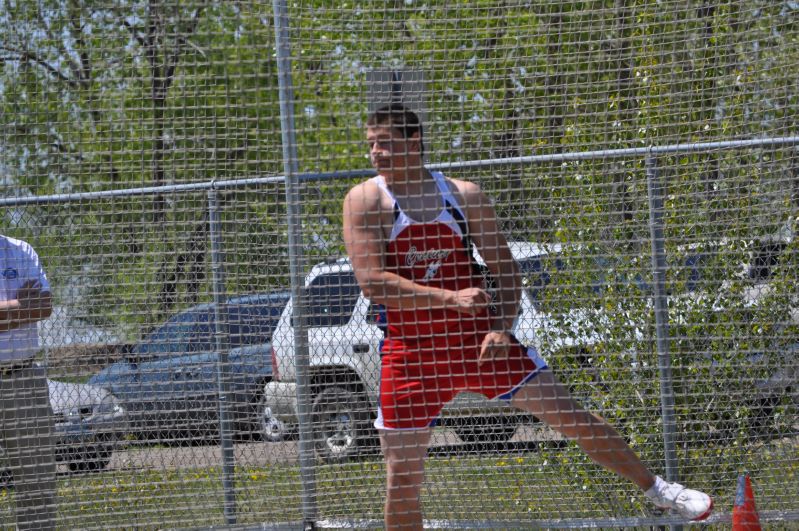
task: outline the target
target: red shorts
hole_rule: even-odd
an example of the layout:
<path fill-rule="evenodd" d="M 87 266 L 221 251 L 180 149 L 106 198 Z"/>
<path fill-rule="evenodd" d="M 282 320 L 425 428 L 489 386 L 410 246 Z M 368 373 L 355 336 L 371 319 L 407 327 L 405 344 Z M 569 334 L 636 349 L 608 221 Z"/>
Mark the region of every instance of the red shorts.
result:
<path fill-rule="evenodd" d="M 521 345 L 516 338 L 512 338 L 513 346 L 507 359 L 478 364 L 481 342 L 485 334 L 471 335 L 458 337 L 444 336 L 433 338 L 423 346 L 409 346 L 401 341 L 389 338 L 385 340 L 382 350 L 382 360 L 378 415 L 375 425 L 378 429 L 419 429 L 433 426 L 444 406 L 461 392 L 478 392 L 490 399 L 510 399 L 519 388 L 547 366 L 545 362 L 534 348 Z"/>

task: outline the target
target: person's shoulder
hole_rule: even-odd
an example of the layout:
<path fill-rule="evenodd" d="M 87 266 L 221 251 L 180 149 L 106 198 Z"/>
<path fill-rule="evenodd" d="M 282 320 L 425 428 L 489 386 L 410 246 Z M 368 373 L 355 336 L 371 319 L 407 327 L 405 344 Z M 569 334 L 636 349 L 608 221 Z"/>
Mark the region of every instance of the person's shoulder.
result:
<path fill-rule="evenodd" d="M 9 237 L 4 235 L 0 235 L 0 245 L 8 252 L 17 252 L 23 254 L 35 254 L 33 247 L 25 241 Z"/>
<path fill-rule="evenodd" d="M 355 206 L 361 209 L 370 209 L 379 206 L 381 193 L 377 180 L 373 178 L 362 182 L 352 187 L 346 195 L 345 202 L 349 203 L 351 206 Z"/>
<path fill-rule="evenodd" d="M 380 190 L 376 179 L 372 178 L 355 185 L 347 192 L 347 197 L 379 197 Z"/>
<path fill-rule="evenodd" d="M 476 199 L 481 199 L 483 196 L 483 192 L 481 186 L 477 183 L 470 181 L 456 178 L 446 177 L 446 179 L 449 184 L 450 189 L 460 197 L 462 201 L 468 203 Z"/>

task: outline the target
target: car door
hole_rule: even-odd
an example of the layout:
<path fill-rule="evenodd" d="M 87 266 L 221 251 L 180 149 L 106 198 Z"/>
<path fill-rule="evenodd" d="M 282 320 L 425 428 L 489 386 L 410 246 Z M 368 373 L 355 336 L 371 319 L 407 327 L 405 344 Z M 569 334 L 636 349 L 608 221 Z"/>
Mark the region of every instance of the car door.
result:
<path fill-rule="evenodd" d="M 290 297 L 290 292 L 273 293 L 236 298 L 228 308 L 228 324 L 230 340 L 229 369 L 232 385 L 232 393 L 237 404 L 252 404 L 261 392 L 266 381 L 271 378 L 272 370 L 271 358 L 272 336 L 285 306 Z"/>
<path fill-rule="evenodd" d="M 351 338 L 351 344 L 350 351 L 353 358 L 357 360 L 357 369 L 366 388 L 372 402 L 376 407 L 379 388 L 380 372 L 380 351 L 384 337 L 385 311 L 382 305 L 374 304 L 361 293 L 353 311 L 353 317 L 347 325 L 346 335 Z"/>
<path fill-rule="evenodd" d="M 150 356 L 148 361 L 144 359 L 137 364 L 138 388 L 143 406 L 150 409 L 150 414 L 158 424 L 159 431 L 189 431 L 199 427 L 213 415 L 214 411 L 208 404 L 209 366 L 215 366 L 215 354 L 212 348 L 213 308 L 206 305 L 174 317 L 155 334 L 148 339 Z"/>
<path fill-rule="evenodd" d="M 271 373 L 271 337 L 289 294 L 281 295 L 257 295 L 235 298 L 223 307 L 221 316 L 226 326 L 225 335 L 227 342 L 223 347 L 228 349 L 226 366 L 223 374 L 228 378 L 229 392 L 228 409 L 236 420 L 249 413 L 248 407 L 262 389 L 266 379 Z M 218 419 L 220 358 L 216 342 L 215 314 L 211 312 L 195 324 L 189 343 L 192 354 L 173 360 L 174 397 L 180 401 L 174 405 L 176 411 L 186 411 L 185 417 L 196 421 L 199 429 L 205 423 Z"/>
<path fill-rule="evenodd" d="M 309 285 L 307 297 L 309 307 L 307 312 L 310 353 L 312 366 L 348 368 L 355 371 L 368 386 L 373 387 L 375 361 L 378 357 L 376 350 L 379 340 L 377 327 L 366 324 L 365 315 L 367 303 L 363 298 L 354 274 L 351 270 L 340 270 L 320 275 Z"/>
<path fill-rule="evenodd" d="M 177 419 L 185 419 L 188 430 L 197 431 L 214 430 L 213 423 L 218 417 L 218 395 L 217 370 L 219 357 L 215 342 L 215 314 L 212 310 L 199 316 L 198 320 L 194 323 L 187 343 L 188 354 L 167 360 L 171 377 L 171 388 L 172 409 Z"/>

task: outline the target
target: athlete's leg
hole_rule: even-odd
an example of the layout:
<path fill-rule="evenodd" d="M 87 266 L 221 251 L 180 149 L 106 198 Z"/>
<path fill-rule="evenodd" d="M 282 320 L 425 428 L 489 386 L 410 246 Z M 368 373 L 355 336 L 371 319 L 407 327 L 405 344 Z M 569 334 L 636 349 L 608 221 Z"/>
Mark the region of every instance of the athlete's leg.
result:
<path fill-rule="evenodd" d="M 521 388 L 511 400 L 514 405 L 533 414 L 556 430 L 577 443 L 597 463 L 628 479 L 640 487 L 656 506 L 673 510 L 688 520 L 697 521 L 709 517 L 713 507 L 713 500 L 703 492 L 687 488 L 678 483 L 670 483 L 652 474 L 617 432 L 603 419 L 587 411 L 572 398 L 567 390 L 556 379 L 551 370 L 545 369 Z"/>
<path fill-rule="evenodd" d="M 652 487 L 656 477 L 651 473 L 616 430 L 603 419 L 587 411 L 571 397 L 567 389 L 558 382 L 551 370 L 545 369 L 516 392 L 512 400 L 513 405 L 531 413 L 554 429 L 575 442 L 597 463 L 628 479 L 645 491 Z"/>
<path fill-rule="evenodd" d="M 387 473 L 387 482 L 384 521 L 386 530 L 413 530 L 422 529 L 422 514 L 420 502 L 421 487 L 424 480 L 424 462 L 432 431 L 428 428 L 409 430 L 379 430 L 382 450 L 385 457 Z"/>

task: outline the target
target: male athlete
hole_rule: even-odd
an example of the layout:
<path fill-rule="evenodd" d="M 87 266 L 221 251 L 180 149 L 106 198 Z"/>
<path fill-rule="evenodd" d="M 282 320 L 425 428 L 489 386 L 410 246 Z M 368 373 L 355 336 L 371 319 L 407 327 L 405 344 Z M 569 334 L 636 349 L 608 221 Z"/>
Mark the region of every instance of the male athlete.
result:
<path fill-rule="evenodd" d="M 469 391 L 504 400 L 530 413 L 570 439 L 574 440 L 594 461 L 637 484 L 656 505 L 674 510 L 687 520 L 701 520 L 709 516 L 713 505 L 710 496 L 654 476 L 612 427 L 574 401 L 533 347 L 522 346 L 510 332 L 519 306 L 521 276 L 504 237 L 499 231 L 495 210 L 477 184 L 445 177 L 424 167 L 422 129 L 417 115 L 398 103 L 379 108 L 367 121 L 367 138 L 371 161 L 379 175 L 351 188 L 344 201 L 344 242 L 360 287 L 371 301 L 385 306 L 387 325 L 381 356 L 381 379 L 378 416 L 376 422 L 387 467 L 387 487 L 384 518 L 386 529 L 422 529 L 420 492 L 424 477 L 424 460 L 431 436 L 431 428 L 445 404 L 461 392 Z M 473 263 L 473 243 L 496 281 L 494 301 L 486 290 L 483 278 Z"/>

